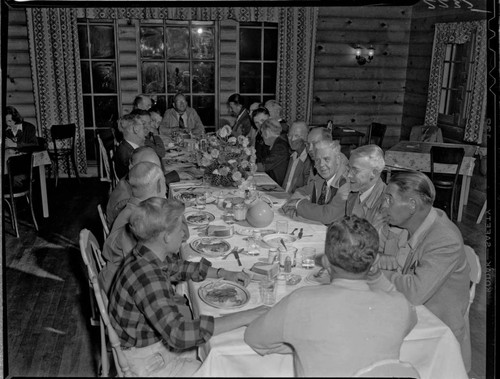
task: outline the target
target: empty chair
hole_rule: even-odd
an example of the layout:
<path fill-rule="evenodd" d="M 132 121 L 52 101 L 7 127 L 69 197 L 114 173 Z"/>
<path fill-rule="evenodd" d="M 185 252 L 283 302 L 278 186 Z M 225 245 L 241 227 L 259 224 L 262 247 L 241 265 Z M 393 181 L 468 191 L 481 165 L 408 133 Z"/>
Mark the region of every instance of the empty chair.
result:
<path fill-rule="evenodd" d="M 98 212 L 103 228 L 103 236 L 105 241 L 108 236 L 109 236 L 110 231 L 107 223 L 107 219 L 106 215 L 102 209 L 101 204 L 98 204 L 97 207 Z"/>
<path fill-rule="evenodd" d="M 375 144 L 382 148 L 382 145 L 384 138 L 386 132 L 387 126 L 384 124 L 373 122 L 372 122 L 369 127 L 368 136 L 367 138 L 368 144 Z"/>
<path fill-rule="evenodd" d="M 452 219 L 455 200 L 455 194 L 457 186 L 459 174 L 465 152 L 463 148 L 454 148 L 438 146 L 432 146 L 430 151 L 431 171 L 431 179 L 436 189 L 436 195 L 437 203 L 439 203 L 439 198 L 444 199 L 444 208 L 450 219 Z M 451 174 L 446 174 L 436 173 L 436 164 L 442 164 L 451 165 L 455 170 L 455 172 Z"/>
<path fill-rule="evenodd" d="M 65 161 L 68 175 L 68 177 L 71 177 L 71 173 L 70 160 L 71 162 L 77 179 L 79 182 L 79 175 L 76 163 L 75 149 L 76 131 L 76 125 L 72 123 L 70 124 L 52 125 L 50 131 L 53 145 L 53 149 L 49 150 L 49 154 L 52 160 L 55 164 L 55 176 L 56 180 L 55 184 L 57 187 L 59 174 L 59 160 Z"/>
<path fill-rule="evenodd" d="M 7 170 L 7 178 L 3 182 L 3 199 L 6 203 L 9 209 L 12 225 L 17 237 L 19 238 L 18 218 L 17 216 L 16 199 L 20 197 L 25 197 L 30 207 L 32 217 L 35 228 L 38 232 L 38 225 L 35 217 L 32 198 L 33 166 L 33 157 L 32 153 L 26 153 L 8 157 L 6 162 Z"/>
<path fill-rule="evenodd" d="M 464 364 L 467 372 L 469 372 L 471 367 L 471 353 L 470 330 L 469 313 L 471 304 L 473 303 L 475 296 L 476 285 L 480 282 L 482 272 L 479 258 L 473 249 L 469 246 L 465 244 L 464 248 L 467 260 L 469 264 L 470 268 L 470 278 L 469 303 L 464 317 L 465 319 L 465 331 L 464 340 L 461 345 L 462 347 L 462 355 L 464 360 Z"/>
<path fill-rule="evenodd" d="M 360 370 L 353 375 L 353 377 L 378 377 L 389 378 L 393 377 L 402 378 L 421 378 L 418 372 L 409 362 L 402 362 L 396 359 L 387 359 L 376 362 L 371 365 Z"/>

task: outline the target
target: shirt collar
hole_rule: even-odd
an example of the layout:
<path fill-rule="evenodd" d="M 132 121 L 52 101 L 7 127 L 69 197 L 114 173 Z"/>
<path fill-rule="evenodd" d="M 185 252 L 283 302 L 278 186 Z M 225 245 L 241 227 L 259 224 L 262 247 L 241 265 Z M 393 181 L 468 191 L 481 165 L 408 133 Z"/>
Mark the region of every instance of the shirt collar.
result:
<path fill-rule="evenodd" d="M 137 145 L 137 144 L 126 139 L 124 140 L 127 142 L 135 149 L 139 147 L 139 145 Z"/>
<path fill-rule="evenodd" d="M 360 202 L 363 202 L 372 192 L 374 188 L 376 183 L 367 190 L 361 194 L 360 195 Z"/>
<path fill-rule="evenodd" d="M 152 250 L 145 246 L 140 242 L 139 241 L 134 249 L 134 253 L 136 257 L 141 257 L 152 263 L 157 264 L 155 265 L 161 266 L 161 261 Z"/>
<path fill-rule="evenodd" d="M 327 185 L 330 186 L 332 186 L 333 183 L 337 175 L 338 174 L 334 174 L 334 176 L 327 181 Z"/>
<path fill-rule="evenodd" d="M 370 288 L 366 280 L 357 280 L 341 278 L 334 278 L 331 283 L 332 284 L 338 285 L 344 287 L 345 287 L 356 290 L 369 290 Z"/>
<path fill-rule="evenodd" d="M 20 131 L 22 131 L 23 127 L 22 129 L 22 124 L 17 124 L 11 127 L 8 127 L 12 132 L 14 136 Z"/>
<path fill-rule="evenodd" d="M 365 202 L 365 203 L 368 208 L 372 208 L 377 200 L 378 200 L 384 191 L 385 189 L 385 184 L 380 177 L 378 179 L 374 185 L 367 191 L 360 195 L 360 202 L 366 201 Z"/>
<path fill-rule="evenodd" d="M 397 246 L 402 247 L 408 244 L 412 250 L 418 245 L 421 239 L 424 238 L 427 232 L 432 226 L 437 216 L 437 213 L 434 207 L 430 211 L 422 223 L 417 229 L 410 239 L 408 239 L 408 233 L 405 229 L 401 235 L 400 243 Z"/>
<path fill-rule="evenodd" d="M 299 159 L 304 163 L 308 155 L 307 154 L 307 149 L 304 149 L 300 155 L 299 157 L 296 151 L 295 151 L 291 154 L 291 158 L 294 160 Z"/>

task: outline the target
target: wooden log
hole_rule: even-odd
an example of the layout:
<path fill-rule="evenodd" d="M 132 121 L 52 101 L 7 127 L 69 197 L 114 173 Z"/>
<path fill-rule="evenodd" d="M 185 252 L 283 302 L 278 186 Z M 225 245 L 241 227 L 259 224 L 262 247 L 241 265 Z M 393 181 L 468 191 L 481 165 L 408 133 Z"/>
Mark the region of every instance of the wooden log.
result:
<path fill-rule="evenodd" d="M 318 67 L 315 71 L 315 80 L 324 80 L 325 78 L 329 78 L 333 79 L 338 78 L 361 79 L 367 80 L 398 79 L 405 80 L 406 76 L 406 67 L 380 67 L 374 66 L 372 61 L 372 63 L 362 66 L 355 65 L 357 66 L 328 68 Z"/>
<path fill-rule="evenodd" d="M 331 17 L 335 18 L 340 17 L 363 18 L 367 19 L 378 18 L 382 19 L 387 18 L 400 19 L 404 20 L 410 18 L 412 7 L 404 6 L 400 7 L 392 6 L 374 7 L 376 6 L 356 7 L 336 7 L 320 7 L 318 17 L 320 18 Z"/>
<path fill-rule="evenodd" d="M 396 32 L 388 31 L 355 31 L 335 30 L 331 30 L 328 32 L 318 33 L 317 37 L 317 41 L 334 42 L 341 42 L 351 44 L 363 44 L 374 43 L 372 44 L 381 43 L 392 43 L 408 41 L 410 34 L 409 26 L 406 31 L 394 31 Z"/>
<path fill-rule="evenodd" d="M 315 68 L 333 67 L 352 67 L 356 69 L 361 66 L 357 62 L 355 54 L 333 55 L 327 55 L 317 56 L 315 60 Z M 376 55 L 372 61 L 364 65 L 367 67 L 388 68 L 399 67 L 406 68 L 407 62 L 407 56 L 390 56 Z"/>
<path fill-rule="evenodd" d="M 20 93 L 28 92 L 32 92 L 33 90 L 33 83 L 31 77 L 29 78 L 23 78 L 17 77 L 19 78 L 13 78 L 14 83 L 10 80 L 6 81 L 7 87 L 7 93 L 12 92 L 22 92 Z"/>
<path fill-rule="evenodd" d="M 395 80 L 390 79 L 378 80 L 353 79 L 347 78 L 338 78 L 329 80 L 325 78 L 324 80 L 314 82 L 313 92 L 316 93 L 319 91 L 342 91 L 355 89 L 359 91 L 403 91 L 405 88 L 405 83 L 399 79 Z"/>
<path fill-rule="evenodd" d="M 29 66 L 30 64 L 30 60 L 29 53 L 28 51 L 24 51 L 22 52 L 8 52 L 7 57 L 7 66 L 14 65 L 25 65 Z"/>
<path fill-rule="evenodd" d="M 352 91 L 314 91 L 313 96 L 321 98 L 321 102 L 330 103 L 334 103 L 339 105 L 343 103 L 350 104 L 357 104 L 361 103 L 365 104 L 377 104 L 382 103 L 393 104 L 395 103 L 402 104 L 404 99 L 404 92 L 402 91 L 397 92 L 391 91 L 379 91 L 375 92 L 365 91 L 356 91 L 354 87 Z"/>
<path fill-rule="evenodd" d="M 354 31 L 366 30 L 367 31 L 406 31 L 409 26 L 409 22 L 408 18 L 399 18 L 395 19 L 386 17 L 364 18 L 354 17 L 326 17 L 319 15 L 317 31 L 319 32 L 335 30 Z"/>
<path fill-rule="evenodd" d="M 315 45 L 316 49 L 316 58 L 325 55 L 329 55 L 336 56 L 340 54 L 344 54 L 348 55 L 355 54 L 355 47 L 350 44 L 346 44 L 345 42 L 340 42 L 322 41 L 318 40 Z M 375 52 L 375 56 L 395 56 L 406 57 L 408 54 L 408 42 L 402 43 L 393 43 L 389 44 L 385 43 L 374 45 Z M 365 47 L 369 47 L 369 45 L 365 45 Z"/>

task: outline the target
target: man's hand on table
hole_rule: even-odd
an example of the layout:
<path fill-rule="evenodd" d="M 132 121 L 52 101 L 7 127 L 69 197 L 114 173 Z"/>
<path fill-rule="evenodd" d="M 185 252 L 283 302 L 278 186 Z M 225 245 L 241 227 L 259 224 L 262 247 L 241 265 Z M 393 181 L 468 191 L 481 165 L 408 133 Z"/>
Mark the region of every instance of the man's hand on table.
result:
<path fill-rule="evenodd" d="M 241 284 L 246 287 L 250 283 L 251 279 L 249 275 L 243 272 L 239 271 L 230 271 L 223 269 L 221 277 L 226 280 L 235 282 L 239 284 Z"/>
<path fill-rule="evenodd" d="M 300 199 L 301 198 L 295 198 L 287 201 L 281 208 L 281 209 L 285 215 L 291 218 L 292 218 L 296 217 L 297 213 L 296 205 Z"/>

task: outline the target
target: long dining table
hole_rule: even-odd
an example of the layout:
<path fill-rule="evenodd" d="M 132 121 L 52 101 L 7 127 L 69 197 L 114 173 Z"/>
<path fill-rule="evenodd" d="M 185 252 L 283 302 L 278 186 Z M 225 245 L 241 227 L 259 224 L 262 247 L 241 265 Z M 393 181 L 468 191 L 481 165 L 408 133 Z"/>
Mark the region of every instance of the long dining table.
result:
<path fill-rule="evenodd" d="M 459 344 L 450 329 L 424 306 L 416 306 L 418 323 L 405 339 L 401 348 L 400 359 L 411 363 L 418 371 L 422 379 L 441 378 L 467 378 Z M 294 376 L 292 355 L 272 354 L 262 356 L 253 351 L 244 341 L 244 333 L 245 327 L 214 336 L 197 351 L 203 363 L 196 376 L 207 377 L 263 377 Z M 268 198 L 273 204 L 274 218 L 269 226 L 254 230 L 274 229 L 277 221 L 288 220 L 288 234 L 295 229 L 303 228 L 303 237 L 291 244 L 298 249 L 299 256 L 303 247 L 315 247 L 317 256 L 323 254 L 326 231 L 326 226 L 303 219 L 291 219 L 278 210 L 289 196 L 264 173 L 258 173 L 255 177 L 259 194 Z M 210 305 L 201 299 L 199 289 L 213 278 L 197 283 L 190 280 L 177 289 L 189 298 L 193 313 L 195 317 L 203 314 L 218 317 L 231 312 L 254 308 L 262 304 L 259 293 L 258 282 L 252 280 L 247 287 L 250 297 L 247 303 L 235 309 L 217 308 Z M 221 257 L 204 257 L 212 262 L 213 266 L 235 271 L 248 270 L 258 261 L 267 261 L 268 248 L 262 247 L 258 256 L 240 254 L 241 267 L 232 253 L 225 260 Z M 277 280 L 277 302 L 300 286 L 320 284 L 312 276 L 320 268 L 306 269 L 300 267 L 300 257 L 292 273 L 302 276 L 300 282 L 291 286 L 283 280 Z M 206 185 L 201 181 L 186 181 L 172 184 L 170 188 L 170 196 L 175 196 L 182 191 L 195 189 L 210 194 L 218 194 L 222 191 L 225 197 L 237 195 L 237 189 L 217 188 Z M 190 237 L 180 252 L 185 260 L 199 261 L 203 256 L 191 247 L 191 242 L 205 235 L 204 229 L 190 225 Z M 245 221 L 239 221 L 234 224 L 234 234 L 225 240 L 233 247 L 247 248 L 246 235 L 238 233 L 252 227 Z M 214 217 L 213 225 L 225 225 L 222 216 L 223 212 L 215 203 L 206 204 L 205 211 L 211 213 Z M 187 213 L 193 209 L 188 206 Z"/>

